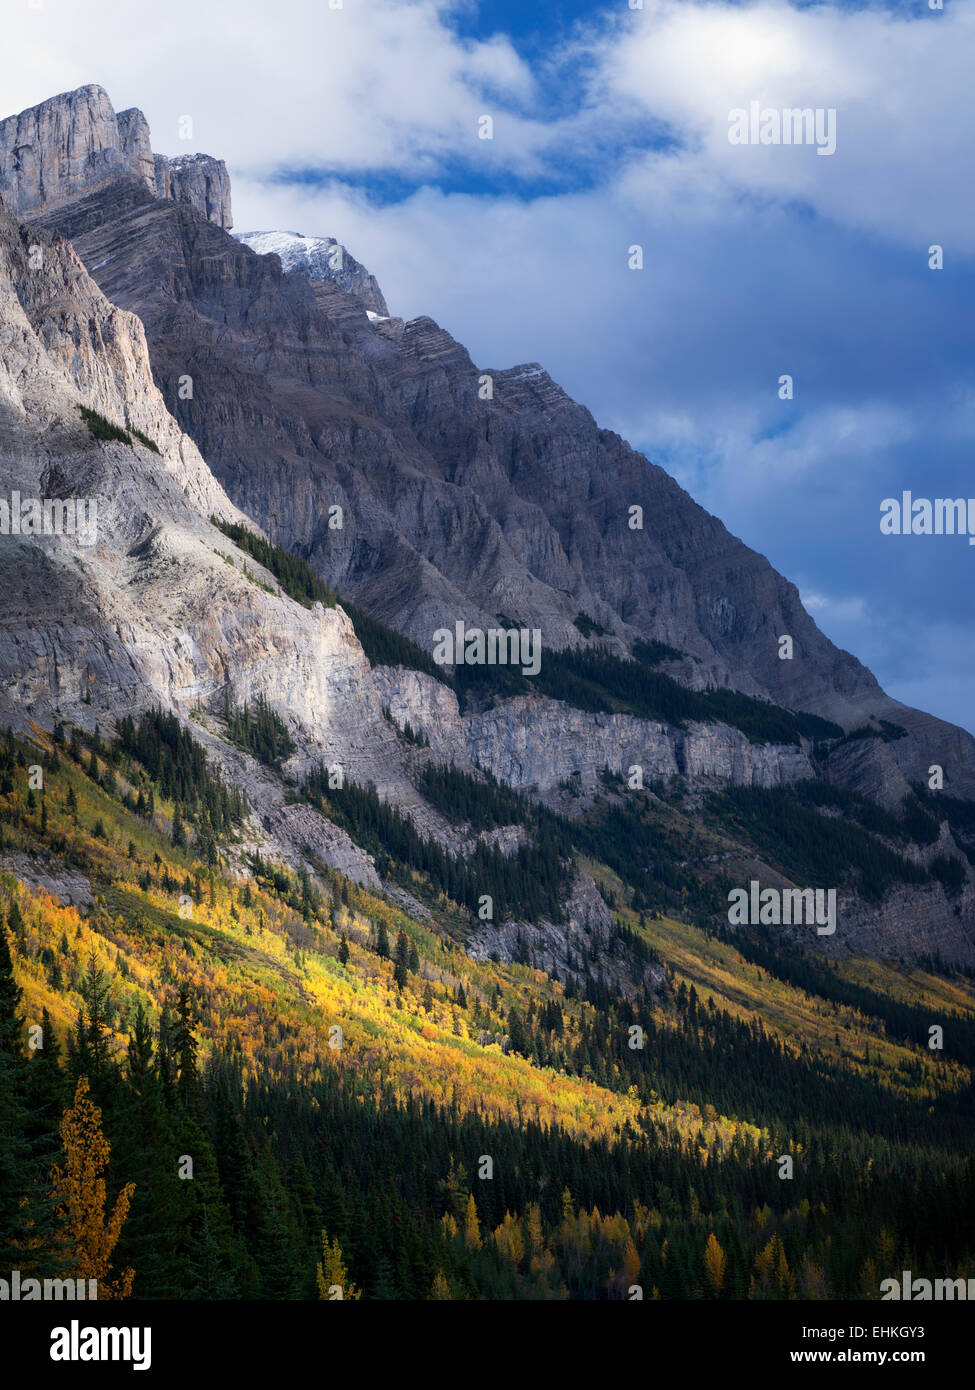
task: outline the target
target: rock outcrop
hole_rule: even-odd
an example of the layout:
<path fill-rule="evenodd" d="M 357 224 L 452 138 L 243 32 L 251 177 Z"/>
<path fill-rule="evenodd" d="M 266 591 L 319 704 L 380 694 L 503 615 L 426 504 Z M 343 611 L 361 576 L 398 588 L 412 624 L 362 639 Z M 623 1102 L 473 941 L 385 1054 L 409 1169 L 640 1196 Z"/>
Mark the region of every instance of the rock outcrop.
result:
<path fill-rule="evenodd" d="M 117 117 L 106 92 L 98 85 L 89 85 L 71 93 L 59 95 L 0 123 L 0 191 L 10 209 L 21 214 L 54 208 L 120 179 L 130 179 L 154 190 L 151 150 L 148 145 L 148 129 L 140 113 L 130 110 Z"/>
<path fill-rule="evenodd" d="M 133 107 L 116 115 L 105 89 L 95 84 L 50 99 L 35 107 L 0 122 L 0 190 L 10 211 L 22 216 L 49 213 L 101 188 L 130 182 L 159 197 L 190 205 L 203 217 L 228 230 L 232 225 L 229 176 L 223 161 L 198 153 L 169 158 L 152 153 L 149 126 L 142 112 Z"/>
<path fill-rule="evenodd" d="M 154 185 L 158 197 L 189 205 L 209 221 L 226 230 L 232 228 L 231 192 L 229 175 L 224 162 L 205 154 L 189 154 L 170 158 L 160 155 L 154 156 Z"/>
<path fill-rule="evenodd" d="M 246 522 L 208 470 L 196 447 L 166 410 L 151 375 L 142 324 L 135 316 L 107 302 L 69 245 L 42 229 L 22 227 L 0 208 L 0 492 L 5 508 L 34 499 L 79 499 L 95 524 L 88 534 L 69 524 L 50 531 L 30 523 L 0 533 L 0 581 L 6 599 L 0 616 L 0 722 L 26 731 L 33 720 L 49 728 L 61 719 L 110 731 L 118 717 L 158 704 L 188 717 L 190 710 L 221 712 L 225 692 L 234 706 L 264 696 L 289 724 L 304 758 L 340 759 L 357 781 L 389 778 L 401 744 L 371 683 L 369 665 L 342 609 L 305 608 L 279 592 L 273 577 L 248 563 L 208 518 Z M 259 833 L 289 859 L 310 839 L 321 858 L 366 882 L 377 881 L 367 858 L 339 831 L 310 836 L 284 805 L 284 792 L 241 754 L 233 778 L 253 794 Z M 82 405 L 148 440 L 99 440 L 81 417 Z M 200 724 L 197 731 L 221 762 L 234 756 Z"/>
<path fill-rule="evenodd" d="M 237 233 L 238 239 L 259 255 L 276 254 L 286 272 L 306 275 L 309 280 L 334 283 L 357 299 L 369 313 L 378 317 L 390 317 L 386 302 L 376 279 L 334 238 L 308 237 L 296 232 L 266 232 Z"/>
<path fill-rule="evenodd" d="M 425 735 L 436 754 L 461 766 L 480 768 L 516 790 L 539 795 L 548 794 L 569 778 L 576 779 L 579 792 L 590 793 L 600 787 L 603 771 L 626 775 L 630 767 L 640 766 L 644 783 L 680 776 L 689 781 L 716 781 L 764 787 L 784 786 L 814 775 L 808 755 L 796 746 L 751 743 L 741 731 L 722 724 L 692 724 L 685 730 L 627 715 L 588 713 L 542 697 L 519 697 L 462 717 L 454 693 L 428 675 L 399 668 L 379 668 L 373 677 L 394 723 Z"/>

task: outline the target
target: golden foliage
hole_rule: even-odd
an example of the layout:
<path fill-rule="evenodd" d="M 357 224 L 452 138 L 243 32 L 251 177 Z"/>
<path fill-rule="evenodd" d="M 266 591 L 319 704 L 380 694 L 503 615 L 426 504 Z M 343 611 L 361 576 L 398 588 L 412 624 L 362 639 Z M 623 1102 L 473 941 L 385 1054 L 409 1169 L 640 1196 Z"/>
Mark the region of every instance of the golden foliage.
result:
<path fill-rule="evenodd" d="M 51 1173 L 52 1195 L 61 1224 L 59 1235 L 75 1278 L 97 1280 L 99 1298 L 122 1299 L 129 1296 L 135 1271 L 129 1267 L 113 1280 L 109 1279 L 112 1257 L 128 1212 L 135 1185 L 129 1182 L 120 1192 L 111 1215 L 106 1217 L 107 1190 L 104 1174 L 110 1160 L 110 1146 L 101 1129 L 101 1111 L 89 1098 L 89 1079 L 82 1075 L 78 1081 L 72 1107 L 65 1111 L 60 1128 L 65 1164 L 64 1170 L 56 1164 Z"/>
<path fill-rule="evenodd" d="M 352 1301 L 361 1299 L 361 1292 L 349 1279 L 341 1248 L 336 1237 L 330 1244 L 324 1229 L 321 1236 L 322 1244 L 322 1261 L 316 1266 L 316 1279 L 319 1300 L 332 1301 Z"/>
<path fill-rule="evenodd" d="M 452 1294 L 448 1283 L 444 1275 L 442 1270 L 438 1270 L 432 1285 L 430 1297 L 431 1301 L 447 1301 L 452 1299 Z"/>
<path fill-rule="evenodd" d="M 726 1256 L 713 1232 L 708 1236 L 704 1257 L 704 1267 L 705 1275 L 716 1298 L 720 1295 L 724 1284 L 726 1269 Z"/>

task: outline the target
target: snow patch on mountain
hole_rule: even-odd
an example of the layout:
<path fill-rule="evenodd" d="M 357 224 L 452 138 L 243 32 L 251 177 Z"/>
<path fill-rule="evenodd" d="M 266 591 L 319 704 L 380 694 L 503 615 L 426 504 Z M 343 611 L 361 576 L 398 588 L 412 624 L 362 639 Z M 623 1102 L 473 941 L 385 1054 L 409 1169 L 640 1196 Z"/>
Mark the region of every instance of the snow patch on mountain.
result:
<path fill-rule="evenodd" d="M 273 230 L 235 234 L 240 241 L 258 254 L 277 254 L 285 272 L 303 274 L 313 281 L 332 282 L 358 299 L 366 310 L 382 318 L 389 318 L 389 311 L 377 281 L 346 249 L 332 237 L 312 237 L 295 232 Z"/>

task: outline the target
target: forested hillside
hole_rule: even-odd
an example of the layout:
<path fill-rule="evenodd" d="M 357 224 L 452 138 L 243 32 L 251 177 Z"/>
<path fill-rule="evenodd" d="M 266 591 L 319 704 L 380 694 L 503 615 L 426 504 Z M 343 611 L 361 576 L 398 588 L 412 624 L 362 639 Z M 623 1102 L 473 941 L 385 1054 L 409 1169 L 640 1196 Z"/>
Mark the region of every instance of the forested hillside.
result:
<path fill-rule="evenodd" d="M 0 795 L 3 862 L 21 871 L 1 878 L 0 1037 L 4 1253 L 7 1266 L 62 1275 L 90 1268 L 90 1244 L 105 1215 L 122 1213 L 104 1285 L 140 1298 L 328 1297 L 470 1299 L 656 1298 L 878 1298 L 880 1278 L 904 1267 L 963 1275 L 972 1265 L 972 1083 L 975 989 L 964 974 L 814 958 L 769 937 L 737 938 L 634 907 L 609 870 L 603 885 L 614 906 L 613 954 L 653 966 L 650 983 L 621 995 L 589 958 L 563 982 L 522 961 L 474 960 L 462 948 L 470 914 L 451 886 L 389 834 L 386 852 L 403 870 L 431 876 L 431 917 L 423 921 L 328 870 L 323 893 L 307 877 L 253 855 L 250 878 L 231 869 L 246 807 L 223 783 L 192 736 L 160 713 L 121 723 L 116 738 L 64 728 L 3 744 Z M 434 802 L 484 829 L 530 809 L 503 789 L 432 771 L 423 784 Z M 107 1207 L 89 1190 L 73 1212 L 62 1178 L 98 1150 L 106 1140 Z M 944 1050 L 928 1048 L 926 1021 L 943 1024 Z M 65 895 L 74 884 L 80 906 L 60 905 L 43 882 Z M 368 804 L 343 812 L 362 833 Z"/>

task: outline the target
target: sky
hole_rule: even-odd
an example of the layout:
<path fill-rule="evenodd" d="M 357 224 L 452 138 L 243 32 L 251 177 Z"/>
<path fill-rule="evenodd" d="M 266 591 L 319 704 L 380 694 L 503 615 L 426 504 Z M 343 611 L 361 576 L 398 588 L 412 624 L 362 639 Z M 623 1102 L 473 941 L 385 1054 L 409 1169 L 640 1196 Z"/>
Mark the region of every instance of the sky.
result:
<path fill-rule="evenodd" d="M 872 5 L 644 1 L 445 3 L 429 0 L 140 0 L 136 17 L 130 0 L 1 0 L 0 115 L 86 83 L 101 83 L 117 108 L 141 107 L 159 153 L 209 152 L 229 164 L 237 232 L 279 228 L 336 237 L 377 276 L 393 314 L 429 314 L 464 343 L 482 369 L 536 360 L 600 421 L 671 472 L 706 508 L 796 584 L 819 627 L 866 663 L 891 694 L 975 731 L 975 552 L 961 536 L 882 536 L 881 502 L 888 497 L 974 497 L 975 105 L 970 92 L 975 0 Z M 730 112 L 807 107 L 834 121 L 835 151 L 820 154 L 815 144 L 732 143 Z M 943 268 L 931 268 L 931 246 L 942 246 Z M 792 399 L 780 398 L 782 376 L 793 378 Z"/>

